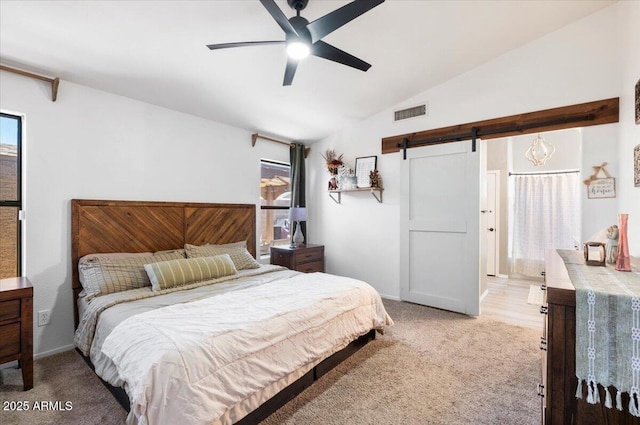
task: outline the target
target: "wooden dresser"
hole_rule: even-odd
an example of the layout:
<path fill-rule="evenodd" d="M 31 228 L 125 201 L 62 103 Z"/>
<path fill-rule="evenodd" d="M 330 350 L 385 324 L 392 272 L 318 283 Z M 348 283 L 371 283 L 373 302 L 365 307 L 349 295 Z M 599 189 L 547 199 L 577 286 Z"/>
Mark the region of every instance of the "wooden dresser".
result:
<path fill-rule="evenodd" d="M 292 248 L 288 246 L 275 246 L 271 247 L 271 264 L 280 265 L 288 268 L 294 270 L 307 273 L 314 272 L 324 272 L 324 245 L 317 245 L 308 244 L 296 248 Z"/>
<path fill-rule="evenodd" d="M 602 424 L 629 425 L 640 425 L 640 418 L 632 416 L 627 410 L 621 412 L 614 408 L 610 409 L 604 406 L 605 394 L 604 388 L 599 386 L 601 404 L 588 404 L 584 397 L 578 400 L 575 396 L 577 387 L 576 368 L 576 292 L 563 261 L 559 254 L 554 250 L 547 250 L 545 257 L 545 297 L 541 312 L 546 314 L 544 328 L 540 346 L 542 354 L 542 383 L 539 389 L 539 394 L 542 398 L 542 423 L 548 425 L 598 425 Z M 623 394 L 623 405 L 628 407 L 628 394 Z M 576 255 L 583 255 L 578 251 Z"/>
<path fill-rule="evenodd" d="M 23 384 L 25 392 L 33 387 L 33 288 L 27 277 L 0 279 L 0 364 L 17 360 L 22 370 Z"/>

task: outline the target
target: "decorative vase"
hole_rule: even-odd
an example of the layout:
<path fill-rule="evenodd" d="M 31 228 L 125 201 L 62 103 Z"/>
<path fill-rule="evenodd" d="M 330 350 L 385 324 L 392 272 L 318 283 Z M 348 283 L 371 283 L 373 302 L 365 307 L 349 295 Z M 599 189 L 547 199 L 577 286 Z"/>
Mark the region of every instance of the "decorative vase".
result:
<path fill-rule="evenodd" d="M 628 214 L 619 214 L 618 234 L 618 255 L 616 265 L 616 270 L 621 271 L 631 271 L 629 248 L 627 235 L 628 221 Z"/>

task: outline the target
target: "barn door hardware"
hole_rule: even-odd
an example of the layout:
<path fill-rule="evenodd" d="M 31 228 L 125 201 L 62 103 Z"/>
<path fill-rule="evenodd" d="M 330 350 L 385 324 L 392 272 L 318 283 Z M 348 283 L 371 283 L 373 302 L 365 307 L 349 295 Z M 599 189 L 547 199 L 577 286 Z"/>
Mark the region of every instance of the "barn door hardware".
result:
<path fill-rule="evenodd" d="M 486 129 L 484 130 L 478 127 L 472 127 L 470 132 L 461 133 L 418 140 L 410 140 L 407 138 L 403 138 L 402 143 L 398 143 L 396 146 L 403 150 L 403 159 L 406 160 L 406 152 L 408 148 L 421 146 L 425 146 L 455 142 L 472 139 L 472 151 L 475 152 L 477 139 L 483 136 L 496 135 L 494 134 L 520 132 L 524 133 L 528 130 L 537 128 L 577 122 L 592 121 L 596 118 L 595 114 L 588 114 L 579 116 L 567 117 L 527 124 Z"/>

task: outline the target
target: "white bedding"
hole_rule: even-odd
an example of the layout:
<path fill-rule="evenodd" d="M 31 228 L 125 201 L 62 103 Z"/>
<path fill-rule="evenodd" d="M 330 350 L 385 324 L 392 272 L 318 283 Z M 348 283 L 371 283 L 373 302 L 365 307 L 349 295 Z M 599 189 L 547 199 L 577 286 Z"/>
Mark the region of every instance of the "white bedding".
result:
<path fill-rule="evenodd" d="M 112 384 L 123 384 L 132 402 L 128 423 L 153 424 L 191 424 L 234 423 L 324 359 L 371 329 L 379 329 L 392 324 L 376 291 L 365 282 L 320 273 L 304 274 L 288 271 L 276 271 L 250 278 L 254 282 L 238 290 L 223 291 L 206 298 L 155 309 L 131 316 L 112 329 L 102 331 L 99 321 L 90 356 Z M 124 308 L 119 304 L 101 313 L 107 318 L 112 309 Z M 151 303 L 147 299 L 134 302 Z"/>

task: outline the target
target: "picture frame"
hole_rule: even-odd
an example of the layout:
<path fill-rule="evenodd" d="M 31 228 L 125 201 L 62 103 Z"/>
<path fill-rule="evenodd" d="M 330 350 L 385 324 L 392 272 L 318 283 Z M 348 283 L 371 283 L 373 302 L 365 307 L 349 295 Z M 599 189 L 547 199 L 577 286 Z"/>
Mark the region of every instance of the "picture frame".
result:
<path fill-rule="evenodd" d="M 634 147 L 634 186 L 638 188 L 640 188 L 640 144 Z"/>
<path fill-rule="evenodd" d="M 369 156 L 365 157 L 357 157 L 355 163 L 355 171 L 357 182 L 357 188 L 367 188 L 371 187 L 370 182 L 369 175 L 371 171 L 377 168 L 377 156 Z"/>
<path fill-rule="evenodd" d="M 615 177 L 609 177 L 607 178 L 600 178 L 594 179 L 587 185 L 588 199 L 595 199 L 614 198 L 616 197 L 615 186 Z"/>

